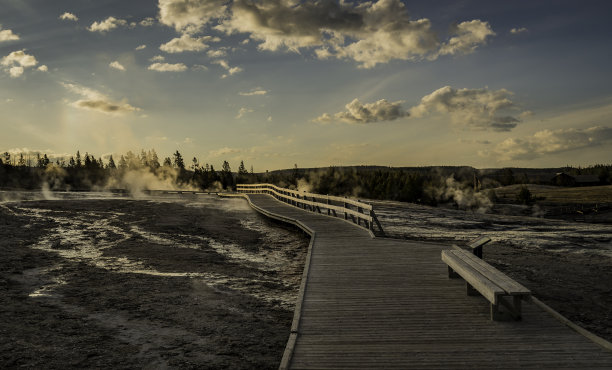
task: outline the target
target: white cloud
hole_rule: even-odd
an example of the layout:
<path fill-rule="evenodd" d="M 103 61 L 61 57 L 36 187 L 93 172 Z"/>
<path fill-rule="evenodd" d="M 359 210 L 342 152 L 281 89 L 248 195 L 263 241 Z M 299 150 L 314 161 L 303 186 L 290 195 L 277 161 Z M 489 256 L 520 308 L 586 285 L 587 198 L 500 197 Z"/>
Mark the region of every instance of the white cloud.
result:
<path fill-rule="evenodd" d="M 494 35 L 488 23 L 476 20 L 461 23 L 453 28 L 451 38 L 441 45 L 429 19 L 424 18 L 415 20 L 411 19 L 405 6 L 400 0 L 383 0 L 368 2 L 329 1 L 303 2 L 284 0 L 272 0 L 261 2 L 239 0 L 232 3 L 231 16 L 222 19 L 216 29 L 228 33 L 247 33 L 251 39 L 259 42 L 258 49 L 271 51 L 286 49 L 297 52 L 304 48 L 314 48 L 315 55 L 320 59 L 333 58 L 355 60 L 361 68 L 371 68 L 380 63 L 387 63 L 392 60 L 418 60 L 426 58 L 435 59 L 440 55 L 472 52 L 480 45 L 485 43 L 487 37 Z"/>
<path fill-rule="evenodd" d="M 155 19 L 151 17 L 147 17 L 139 22 L 138 24 L 143 27 L 150 27 L 154 25 L 155 21 Z"/>
<path fill-rule="evenodd" d="M 142 50 L 146 48 L 147 46 L 144 44 L 138 46 L 134 49 L 137 50 Z"/>
<path fill-rule="evenodd" d="M 267 91 L 260 88 L 252 89 L 252 90 L 248 92 L 239 92 L 239 95 L 244 96 L 251 96 L 262 95 L 266 95 L 267 93 Z"/>
<path fill-rule="evenodd" d="M 37 70 L 42 72 L 46 72 L 48 71 L 48 67 L 46 65 L 42 65 L 38 67 Z"/>
<path fill-rule="evenodd" d="M 23 74 L 24 70 L 24 68 L 20 66 L 14 66 L 9 68 L 9 73 L 10 77 L 15 78 L 19 77 Z"/>
<path fill-rule="evenodd" d="M 74 21 L 78 21 L 79 18 L 74 14 L 69 12 L 66 12 L 59 16 L 60 21 L 61 20 L 67 20 Z"/>
<path fill-rule="evenodd" d="M 314 121 L 323 123 L 335 121 L 342 121 L 348 123 L 370 123 L 384 121 L 389 121 L 410 115 L 401 107 L 402 101 L 390 102 L 384 99 L 379 100 L 375 102 L 363 104 L 357 99 L 355 99 L 345 106 L 348 111 L 335 113 L 332 117 L 330 114 L 325 113 L 314 120 Z"/>
<path fill-rule="evenodd" d="M 242 107 L 239 111 L 236 117 L 234 118 L 238 119 L 242 118 L 245 114 L 253 112 L 253 110 L 248 108 Z"/>
<path fill-rule="evenodd" d="M 510 99 L 513 94 L 505 89 L 491 91 L 486 88 L 478 89 L 455 89 L 449 86 L 445 86 L 422 98 L 420 104 L 411 108 L 410 113 L 415 117 L 421 117 L 434 112 L 449 114 L 453 123 L 484 129 L 490 129 L 496 131 L 509 131 L 517 125 L 520 120 L 512 115 L 498 115 L 502 111 L 516 108 L 516 106 Z"/>
<path fill-rule="evenodd" d="M 118 61 L 114 61 L 109 64 L 109 67 L 122 71 L 124 71 L 126 70 L 124 66 L 120 63 Z"/>
<path fill-rule="evenodd" d="M 211 58 L 219 58 L 223 57 L 227 55 L 226 51 L 221 49 L 216 49 L 218 50 L 211 50 L 207 51 L 207 56 Z"/>
<path fill-rule="evenodd" d="M 537 132 L 532 136 L 524 138 L 509 138 L 498 144 L 492 152 L 501 160 L 528 160 L 547 155 L 604 145 L 612 145 L 612 128 L 603 126 L 595 126 L 584 129 L 577 129 L 573 128 L 553 130 L 544 130 Z M 486 155 L 490 153 L 484 152 L 480 155 Z"/>
<path fill-rule="evenodd" d="M 208 69 L 208 67 L 204 65 L 198 64 L 194 65 L 192 67 L 193 70 L 207 71 Z"/>
<path fill-rule="evenodd" d="M 217 60 L 212 62 L 212 63 L 217 64 L 226 69 L 228 73 L 221 76 L 221 78 L 225 78 L 227 77 L 243 71 L 244 70 L 240 67 L 231 67 L 226 60 Z"/>
<path fill-rule="evenodd" d="M 518 34 L 528 32 L 528 29 L 524 27 L 519 27 L 521 28 L 512 28 L 510 31 L 511 34 Z"/>
<path fill-rule="evenodd" d="M 0 61 L 0 65 L 4 66 L 7 71 L 12 78 L 16 78 L 20 76 L 24 73 L 25 69 L 30 68 L 35 66 L 38 62 L 34 56 L 28 54 L 23 50 L 18 50 L 20 51 L 15 51 L 4 57 Z"/>
<path fill-rule="evenodd" d="M 78 85 L 69 83 L 61 83 L 65 88 L 73 93 L 78 95 L 83 98 L 70 103 L 70 105 L 76 108 L 90 110 L 107 114 L 118 115 L 135 111 L 140 111 L 140 109 L 129 104 L 124 100 L 120 102 L 114 101 L 107 96 L 95 90 Z"/>
<path fill-rule="evenodd" d="M 176 31 L 181 32 L 194 33 L 200 30 L 213 19 L 219 18 L 223 16 L 226 10 L 225 0 L 159 0 L 158 6 L 159 8 L 159 22 L 168 26 L 174 27 Z"/>
<path fill-rule="evenodd" d="M 20 38 L 17 34 L 13 33 L 13 31 L 9 29 L 3 30 L 1 30 L 1 24 L 0 27 L 0 42 L 11 41 L 15 40 L 19 40 Z"/>
<path fill-rule="evenodd" d="M 152 63 L 147 69 L 162 72 L 181 72 L 187 70 L 187 66 L 185 64 L 181 63 L 177 63 L 173 64 L 169 63 Z"/>
<path fill-rule="evenodd" d="M 203 42 L 208 41 L 214 41 L 212 37 L 208 36 L 201 37 L 197 38 L 192 37 L 187 34 L 182 34 L 180 38 L 175 38 L 164 44 L 160 45 L 160 50 L 169 53 L 179 53 L 187 51 L 200 51 L 210 47 Z"/>
<path fill-rule="evenodd" d="M 241 149 L 236 148 L 225 147 L 218 149 L 209 151 L 209 156 L 213 157 L 217 157 L 226 156 L 232 154 L 240 153 Z"/>
<path fill-rule="evenodd" d="M 152 57 L 149 59 L 151 62 L 161 62 L 165 61 L 165 57 L 161 55 L 157 55 Z"/>
<path fill-rule="evenodd" d="M 126 26 L 127 24 L 126 20 L 116 18 L 111 16 L 103 21 L 97 22 L 93 22 L 90 27 L 86 28 L 91 32 L 99 32 L 103 33 L 112 30 L 121 26 Z"/>
<path fill-rule="evenodd" d="M 468 54 L 474 52 L 477 47 L 486 43 L 487 37 L 495 35 L 488 22 L 484 22 L 480 20 L 469 21 L 463 22 L 453 27 L 451 32 L 454 36 L 450 38 L 447 42 L 442 45 L 438 53 L 442 55 Z"/>

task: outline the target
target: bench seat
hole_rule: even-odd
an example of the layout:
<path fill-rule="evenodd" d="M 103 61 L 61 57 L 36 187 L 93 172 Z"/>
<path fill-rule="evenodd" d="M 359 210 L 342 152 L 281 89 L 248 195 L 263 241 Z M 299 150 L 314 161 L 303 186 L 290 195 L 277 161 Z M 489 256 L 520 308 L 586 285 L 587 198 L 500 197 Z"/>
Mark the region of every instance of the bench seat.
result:
<path fill-rule="evenodd" d="M 501 320 L 509 316 L 517 320 L 521 320 L 521 301 L 530 299 L 531 293 L 527 288 L 523 286 L 473 254 L 463 250 L 444 250 L 442 253 L 442 260 L 448 265 L 449 277 L 462 277 L 466 282 L 468 295 L 473 295 L 479 293 L 489 301 L 491 306 L 491 320 Z M 505 313 L 500 310 L 500 305 L 503 305 L 507 310 Z M 506 300 L 512 298 L 512 303 Z"/>

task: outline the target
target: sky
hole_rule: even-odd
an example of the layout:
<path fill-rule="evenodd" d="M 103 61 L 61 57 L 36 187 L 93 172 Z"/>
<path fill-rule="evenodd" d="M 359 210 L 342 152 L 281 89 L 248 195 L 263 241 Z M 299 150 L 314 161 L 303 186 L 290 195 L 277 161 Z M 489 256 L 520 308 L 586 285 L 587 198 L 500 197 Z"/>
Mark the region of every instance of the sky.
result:
<path fill-rule="evenodd" d="M 257 172 L 285 168 L 354 165 L 412 166 L 467 165 L 479 168 L 581 166 L 612 162 L 612 26 L 610 1 L 444 1 L 312 1 L 278 0 L 254 1 L 195 0 L 0 0 L 0 152 L 44 153 L 53 158 L 87 152 L 101 158 L 154 148 L 161 158 L 179 150 L 189 164 L 193 157 L 217 167 L 226 159 L 235 170 L 242 159 Z"/>

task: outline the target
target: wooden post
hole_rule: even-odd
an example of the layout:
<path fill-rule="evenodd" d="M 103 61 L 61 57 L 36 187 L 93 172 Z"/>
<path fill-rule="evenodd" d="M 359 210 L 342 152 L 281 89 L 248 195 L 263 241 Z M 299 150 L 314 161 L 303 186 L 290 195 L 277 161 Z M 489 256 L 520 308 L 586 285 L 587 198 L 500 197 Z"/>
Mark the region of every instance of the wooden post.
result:
<path fill-rule="evenodd" d="M 346 220 L 348 220 L 348 215 L 346 211 L 347 207 L 347 203 L 345 201 L 343 204 L 344 209 L 345 207 L 344 218 Z"/>
<path fill-rule="evenodd" d="M 327 195 L 326 202 L 327 206 L 328 205 L 330 204 L 329 195 Z M 331 209 L 327 208 L 327 215 L 330 215 L 330 210 Z"/>

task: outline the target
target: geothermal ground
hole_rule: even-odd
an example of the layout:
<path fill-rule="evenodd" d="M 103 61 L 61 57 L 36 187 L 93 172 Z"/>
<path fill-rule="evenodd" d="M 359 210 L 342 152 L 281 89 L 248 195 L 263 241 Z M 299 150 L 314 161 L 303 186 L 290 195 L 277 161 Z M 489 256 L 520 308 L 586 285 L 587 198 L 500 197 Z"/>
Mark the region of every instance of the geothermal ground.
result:
<path fill-rule="evenodd" d="M 65 368 L 101 367 L 110 368 L 277 368 L 288 336 L 309 238 L 299 231 L 274 223 L 254 212 L 243 199 L 220 199 L 215 196 L 172 195 L 137 199 L 94 193 L 61 193 L 43 200 L 39 193 L 2 193 L 0 207 L 0 367 Z M 592 224 L 524 216 L 540 213 L 533 209 L 493 209 L 494 215 L 394 202 L 372 202 L 389 237 L 460 244 L 482 234 L 494 240 L 485 247 L 483 258 L 531 289 L 536 296 L 578 324 L 607 339 L 612 340 L 612 232 L 609 224 Z"/>
<path fill-rule="evenodd" d="M 3 201 L 0 207 L 0 367 L 61 368 L 223 368 L 277 368 L 288 336 L 309 238 L 295 230 L 272 223 L 249 208 L 243 199 L 220 199 L 215 196 L 170 196 L 136 200 L 83 193 L 62 195 L 63 200 L 39 200 Z M 3 194 L 8 195 L 23 198 L 24 194 Z"/>

